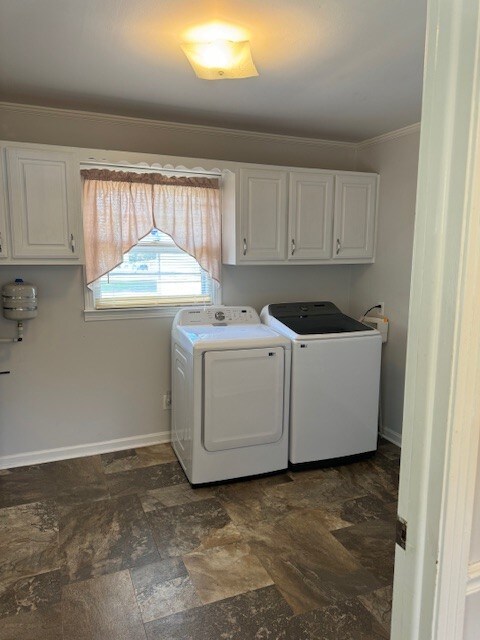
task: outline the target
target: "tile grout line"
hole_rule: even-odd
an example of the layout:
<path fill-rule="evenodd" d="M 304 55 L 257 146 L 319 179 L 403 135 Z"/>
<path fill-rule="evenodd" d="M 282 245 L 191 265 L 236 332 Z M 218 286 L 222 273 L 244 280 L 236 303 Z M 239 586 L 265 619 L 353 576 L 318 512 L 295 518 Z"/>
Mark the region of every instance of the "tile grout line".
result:
<path fill-rule="evenodd" d="M 142 611 L 140 605 L 138 601 L 137 593 L 133 581 L 131 573 L 132 568 L 128 568 L 128 574 L 133 593 L 138 612 L 144 633 L 145 637 L 145 640 L 148 638 L 144 620 L 143 619 Z"/>

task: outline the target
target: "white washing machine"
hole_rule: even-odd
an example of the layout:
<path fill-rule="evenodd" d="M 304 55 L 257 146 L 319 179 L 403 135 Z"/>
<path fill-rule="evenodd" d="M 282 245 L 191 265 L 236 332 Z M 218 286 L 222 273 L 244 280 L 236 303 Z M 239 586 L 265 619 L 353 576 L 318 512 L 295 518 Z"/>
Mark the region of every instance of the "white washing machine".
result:
<path fill-rule="evenodd" d="M 379 332 L 345 315 L 331 301 L 269 304 L 262 310 L 261 317 L 266 324 L 292 341 L 292 368 L 291 375 L 289 460 L 292 465 L 313 462 L 331 462 L 373 452 L 377 449 L 379 393 L 382 339 Z"/>
<path fill-rule="evenodd" d="M 219 307 L 186 307 L 177 313 L 172 326 L 172 446 L 191 484 L 201 484 L 283 470 L 288 466 L 288 424 L 291 350 L 290 341 L 262 323 L 256 311 L 249 307 Z"/>

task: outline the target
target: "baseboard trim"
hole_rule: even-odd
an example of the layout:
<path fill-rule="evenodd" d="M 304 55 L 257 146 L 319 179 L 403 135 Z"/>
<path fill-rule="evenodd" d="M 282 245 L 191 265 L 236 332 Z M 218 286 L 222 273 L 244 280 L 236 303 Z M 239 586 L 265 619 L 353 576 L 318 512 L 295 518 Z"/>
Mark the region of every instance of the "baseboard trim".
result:
<path fill-rule="evenodd" d="M 401 448 L 402 437 L 400 436 L 402 435 L 397 432 L 387 428 L 383 427 L 380 431 L 380 435 L 385 439 Z"/>
<path fill-rule="evenodd" d="M 467 595 L 475 594 L 480 592 L 480 561 L 469 566 L 467 586 Z"/>
<path fill-rule="evenodd" d="M 4 456 L 0 456 L 0 469 L 5 469 L 54 461 L 88 456 L 141 447 L 170 442 L 171 438 L 170 430 L 148 434 L 128 437 L 93 443 L 30 452 Z"/>

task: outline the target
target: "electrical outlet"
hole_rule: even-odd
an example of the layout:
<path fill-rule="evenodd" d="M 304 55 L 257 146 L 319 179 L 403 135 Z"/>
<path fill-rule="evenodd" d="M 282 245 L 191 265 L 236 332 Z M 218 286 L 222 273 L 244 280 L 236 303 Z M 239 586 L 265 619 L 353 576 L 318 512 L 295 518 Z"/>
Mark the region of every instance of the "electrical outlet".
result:
<path fill-rule="evenodd" d="M 377 311 L 378 316 L 385 316 L 385 303 L 383 302 L 378 302 L 379 308 L 375 309 L 376 313 Z"/>
<path fill-rule="evenodd" d="M 171 408 L 171 393 L 169 390 L 167 393 L 163 395 L 163 409 L 166 410 L 170 410 Z"/>

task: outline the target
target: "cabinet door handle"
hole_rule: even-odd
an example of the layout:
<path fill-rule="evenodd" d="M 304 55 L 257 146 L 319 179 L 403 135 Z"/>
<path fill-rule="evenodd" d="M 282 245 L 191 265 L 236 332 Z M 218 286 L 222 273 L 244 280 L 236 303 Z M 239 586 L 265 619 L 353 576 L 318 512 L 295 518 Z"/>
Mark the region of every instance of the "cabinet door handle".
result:
<path fill-rule="evenodd" d="M 71 250 L 73 254 L 75 251 L 75 242 L 73 234 L 70 234 L 70 240 Z"/>
<path fill-rule="evenodd" d="M 293 256 L 295 254 L 296 248 L 295 239 L 292 238 L 291 243 L 291 255 Z"/>
<path fill-rule="evenodd" d="M 341 244 L 340 239 L 337 238 L 336 243 L 336 255 L 338 255 L 341 249 Z"/>
<path fill-rule="evenodd" d="M 247 250 L 247 239 L 245 238 L 243 238 L 243 255 L 246 256 Z"/>
<path fill-rule="evenodd" d="M 3 240 L 1 232 L 0 235 L 0 255 L 3 251 Z"/>

